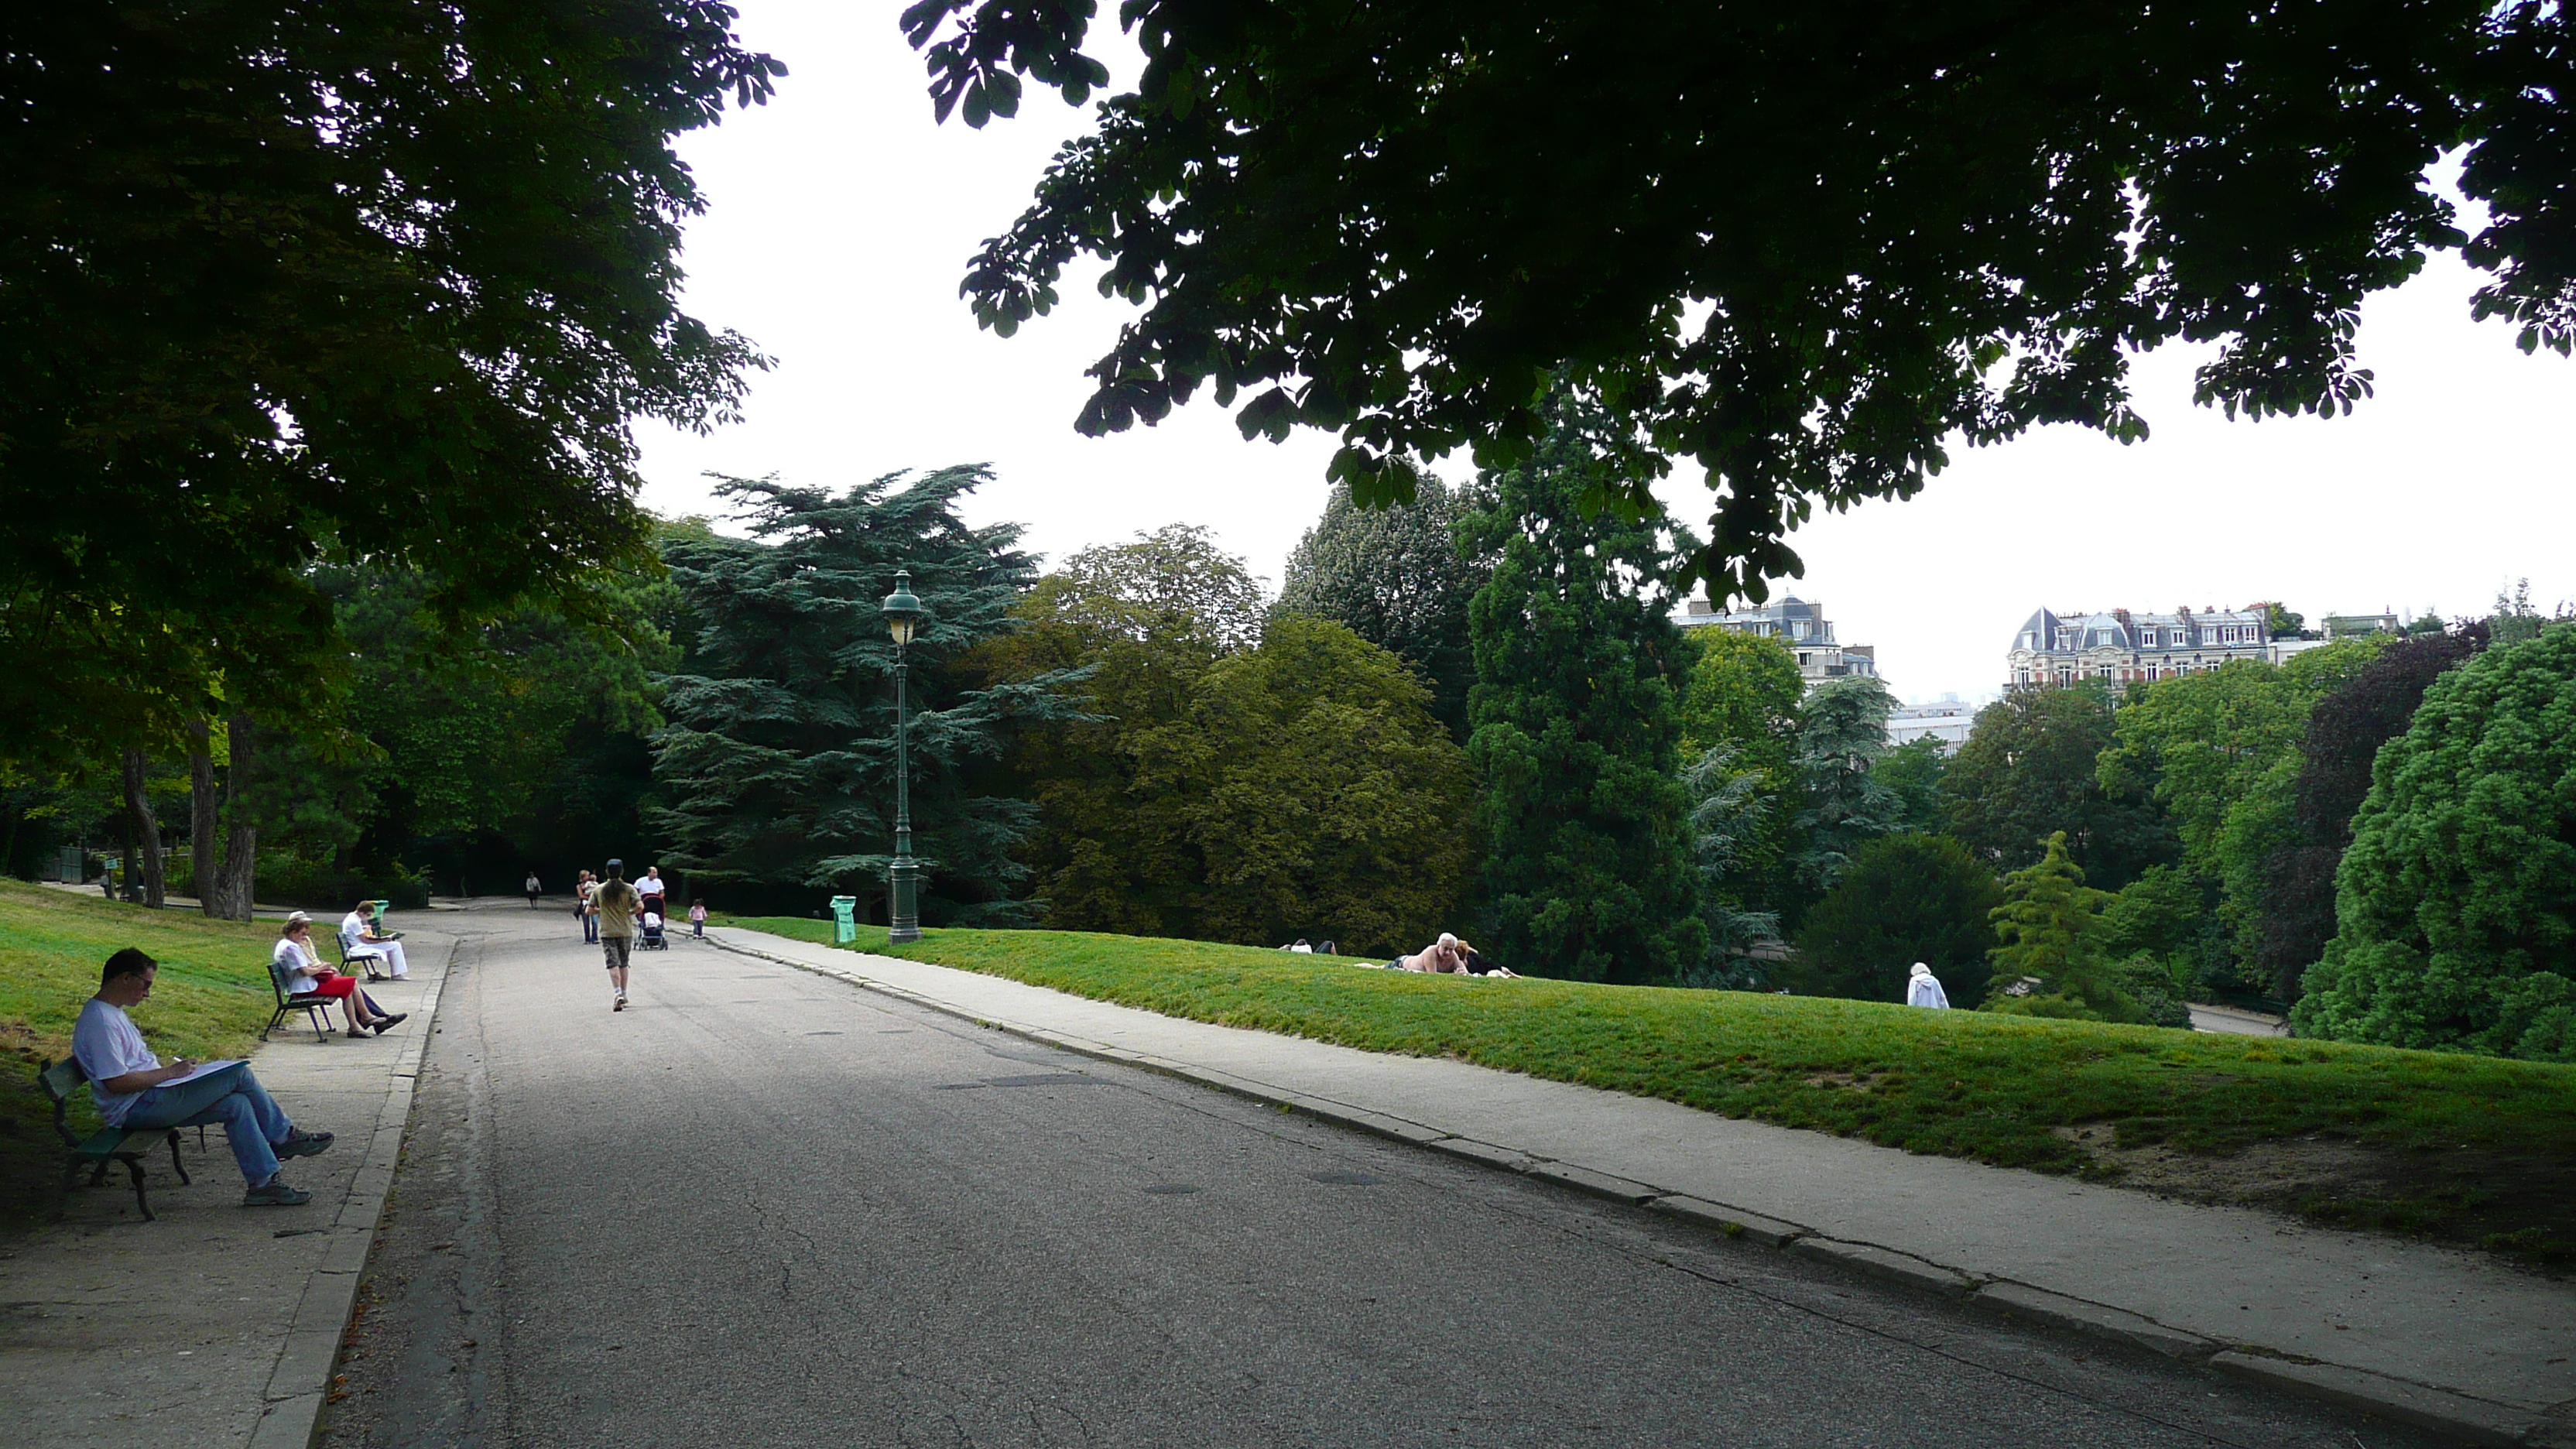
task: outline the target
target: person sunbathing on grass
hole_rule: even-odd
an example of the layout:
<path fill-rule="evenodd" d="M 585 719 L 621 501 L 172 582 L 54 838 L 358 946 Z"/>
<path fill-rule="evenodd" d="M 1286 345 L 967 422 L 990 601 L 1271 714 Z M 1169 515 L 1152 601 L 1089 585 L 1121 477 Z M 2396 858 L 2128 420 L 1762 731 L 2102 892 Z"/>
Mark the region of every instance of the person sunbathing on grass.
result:
<path fill-rule="evenodd" d="M 1419 952 L 1389 963 L 1387 969 L 1413 971 L 1431 974 L 1493 975 L 1511 977 L 1517 974 L 1490 962 L 1453 934 L 1444 932 L 1432 945 Z"/>

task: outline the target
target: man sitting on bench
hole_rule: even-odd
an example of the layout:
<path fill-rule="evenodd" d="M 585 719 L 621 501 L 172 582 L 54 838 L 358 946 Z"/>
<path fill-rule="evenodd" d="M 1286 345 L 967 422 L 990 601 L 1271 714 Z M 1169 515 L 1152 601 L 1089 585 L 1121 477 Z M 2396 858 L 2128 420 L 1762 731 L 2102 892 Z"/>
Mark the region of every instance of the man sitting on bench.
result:
<path fill-rule="evenodd" d="M 396 936 L 376 934 L 373 923 L 373 900 L 362 900 L 341 922 L 338 935 L 344 961 L 356 968 L 362 961 L 371 963 L 361 967 L 371 978 L 377 974 L 371 961 L 383 960 L 386 974 L 397 980 L 404 979 L 409 971 L 403 948 Z"/>
<path fill-rule="evenodd" d="M 293 1206 L 310 1201 L 310 1195 L 284 1183 L 278 1159 L 318 1154 L 332 1145 L 333 1133 L 297 1130 L 242 1062 L 180 1082 L 198 1068 L 181 1057 L 163 1066 L 128 1016 L 126 1009 L 149 998 L 158 962 L 131 946 L 115 953 L 104 965 L 100 991 L 83 1006 L 73 1032 L 73 1052 L 107 1124 L 136 1131 L 175 1126 L 209 1112 L 221 1120 L 246 1184 L 244 1206 Z"/>

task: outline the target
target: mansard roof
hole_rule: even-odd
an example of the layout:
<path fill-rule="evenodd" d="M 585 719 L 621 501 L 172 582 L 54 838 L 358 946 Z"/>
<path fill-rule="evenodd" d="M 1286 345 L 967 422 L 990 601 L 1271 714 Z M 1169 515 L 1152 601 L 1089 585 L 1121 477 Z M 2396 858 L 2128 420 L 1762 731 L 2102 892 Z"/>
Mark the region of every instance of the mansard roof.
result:
<path fill-rule="evenodd" d="M 2016 631 L 2013 648 L 2028 648 L 2042 650 L 2053 648 L 2056 634 L 2061 626 L 2058 617 L 2048 609 L 2042 608 L 2036 612 Z"/>

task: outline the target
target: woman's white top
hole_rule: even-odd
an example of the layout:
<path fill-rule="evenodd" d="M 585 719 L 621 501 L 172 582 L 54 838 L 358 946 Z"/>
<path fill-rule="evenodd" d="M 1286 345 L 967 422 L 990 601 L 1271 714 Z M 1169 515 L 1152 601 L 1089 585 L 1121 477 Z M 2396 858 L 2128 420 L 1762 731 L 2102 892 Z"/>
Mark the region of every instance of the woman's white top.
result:
<path fill-rule="evenodd" d="M 289 992 L 304 992 L 312 989 L 321 965 L 316 955 L 307 948 L 301 947 L 291 939 L 281 938 L 273 949 L 272 959 L 284 969 Z"/>

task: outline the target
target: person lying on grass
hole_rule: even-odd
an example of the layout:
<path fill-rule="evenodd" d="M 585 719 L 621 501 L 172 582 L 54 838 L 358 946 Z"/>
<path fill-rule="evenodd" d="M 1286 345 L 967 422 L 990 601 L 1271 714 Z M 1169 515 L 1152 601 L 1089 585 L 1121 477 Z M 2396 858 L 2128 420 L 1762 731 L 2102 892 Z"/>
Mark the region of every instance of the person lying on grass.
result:
<path fill-rule="evenodd" d="M 242 1061 L 183 1081 L 199 1068 L 181 1057 L 164 1066 L 127 1015 L 127 1009 L 149 998 L 158 963 L 138 948 L 117 951 L 104 965 L 100 991 L 82 1006 L 73 1034 L 73 1051 L 106 1124 L 136 1131 L 180 1125 L 207 1113 L 222 1123 L 247 1186 L 243 1206 L 293 1206 L 309 1202 L 311 1194 L 285 1184 L 278 1159 L 318 1154 L 332 1145 L 333 1133 L 297 1130 Z"/>
<path fill-rule="evenodd" d="M 356 979 L 321 961 L 311 942 L 311 920 L 306 914 L 298 910 L 289 916 L 271 956 L 290 994 L 318 994 L 341 999 L 348 1016 L 348 1035 L 352 1037 L 380 1034 L 406 1019 L 406 1013 L 387 1013 L 358 988 Z"/>
<path fill-rule="evenodd" d="M 1514 977 L 1518 974 L 1489 961 L 1453 934 L 1443 932 L 1435 943 L 1418 953 L 1402 957 L 1388 964 L 1386 969 L 1439 974 L 1445 973 Z"/>

